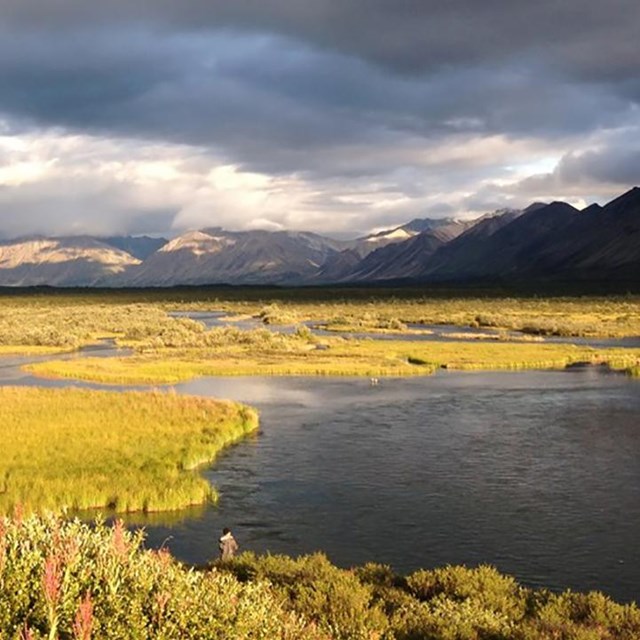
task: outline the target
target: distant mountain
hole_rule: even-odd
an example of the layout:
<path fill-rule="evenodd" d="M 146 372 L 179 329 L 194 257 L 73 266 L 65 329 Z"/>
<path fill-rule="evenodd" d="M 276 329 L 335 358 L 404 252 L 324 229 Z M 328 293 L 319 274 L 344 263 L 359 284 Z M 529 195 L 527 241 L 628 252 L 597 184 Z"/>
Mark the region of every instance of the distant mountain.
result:
<path fill-rule="evenodd" d="M 478 220 L 462 220 L 454 218 L 447 218 L 437 219 L 426 218 L 422 219 L 414 219 L 398 228 L 414 234 L 426 232 L 438 231 L 452 239 L 456 237 L 475 224 Z"/>
<path fill-rule="evenodd" d="M 366 257 L 370 253 L 381 247 L 391 244 L 400 243 L 412 238 L 416 233 L 412 231 L 404 229 L 403 226 L 391 229 L 382 231 L 350 241 L 346 241 L 343 246 L 343 250 L 354 251 L 362 258 Z"/>
<path fill-rule="evenodd" d="M 640 280 L 640 188 L 636 187 L 602 207 L 592 205 L 581 212 L 572 222 L 564 234 L 550 241 L 541 253 L 547 275 L 571 279 L 595 279 Z"/>
<path fill-rule="evenodd" d="M 477 265 L 482 263 L 486 258 L 489 239 L 498 231 L 522 215 L 525 211 L 509 209 L 503 209 L 483 216 L 471 227 L 456 238 L 452 239 L 443 249 L 434 253 L 418 277 L 425 277 L 429 274 L 436 274 L 437 279 L 453 279 L 471 277 L 476 273 Z"/>
<path fill-rule="evenodd" d="M 283 231 L 253 231 L 233 232 L 218 228 L 189 231 L 169 241 L 162 238 L 138 237 L 33 237 L 0 242 L 0 286 L 159 286 L 225 284 L 266 284 L 289 285 L 344 283 L 367 283 L 401 281 L 436 282 L 540 280 L 640 282 L 640 189 L 636 187 L 604 206 L 592 205 L 581 211 L 564 202 L 535 203 L 523 210 L 503 209 L 470 221 L 417 219 L 400 226 L 349 241 L 339 241 L 314 233 Z"/>
<path fill-rule="evenodd" d="M 447 243 L 446 235 L 440 234 L 437 230 L 422 232 L 401 243 L 387 245 L 379 248 L 369 254 L 362 260 L 341 276 L 341 281 L 372 281 L 395 280 L 419 277 L 422 273 L 428 260 L 438 249 Z"/>
<path fill-rule="evenodd" d="M 114 276 L 123 272 L 128 268 L 141 262 L 128 253 L 90 237 L 68 237 L 52 238 L 34 237 L 0 243 L 0 286 L 35 286 L 39 285 L 62 286 L 93 286 L 109 284 Z"/>
<path fill-rule="evenodd" d="M 564 230 L 578 213 L 577 209 L 564 202 L 556 202 L 540 207 L 530 208 L 522 213 L 508 212 L 486 223 L 485 234 L 479 234 L 479 227 L 475 227 L 476 233 L 471 240 L 464 234 L 458 238 L 457 242 L 441 249 L 419 277 L 432 280 L 496 278 L 506 278 L 535 272 L 536 261 L 547 243 Z M 459 249 L 464 241 L 464 250 Z"/>
<path fill-rule="evenodd" d="M 321 282 L 362 281 L 381 279 L 390 280 L 411 277 L 407 273 L 416 271 L 426 258 L 441 245 L 453 239 L 475 224 L 477 220 L 468 220 L 464 221 L 450 218 L 440 219 L 415 219 L 404 225 L 380 232 L 346 243 L 348 248 L 339 254 L 332 255 L 319 272 L 316 279 Z M 410 252 L 410 256 L 396 258 L 406 249 Z M 361 258 L 362 264 L 353 260 L 356 254 Z M 426 238 L 417 240 L 424 233 Z M 403 249 L 393 249 L 397 246 Z"/>
<path fill-rule="evenodd" d="M 180 284 L 194 285 L 216 283 L 239 284 L 301 284 L 314 276 L 330 255 L 343 249 L 342 243 L 311 233 L 283 231 L 279 232 L 257 231 L 231 232 L 216 228 L 198 231 L 188 232 L 172 240 L 158 250 L 137 267 L 128 270 L 118 282 L 130 286 L 170 286 Z"/>
<path fill-rule="evenodd" d="M 114 236 L 99 239 L 104 243 L 117 248 L 128 253 L 139 260 L 145 260 L 168 242 L 166 238 L 155 238 L 147 236 Z"/>

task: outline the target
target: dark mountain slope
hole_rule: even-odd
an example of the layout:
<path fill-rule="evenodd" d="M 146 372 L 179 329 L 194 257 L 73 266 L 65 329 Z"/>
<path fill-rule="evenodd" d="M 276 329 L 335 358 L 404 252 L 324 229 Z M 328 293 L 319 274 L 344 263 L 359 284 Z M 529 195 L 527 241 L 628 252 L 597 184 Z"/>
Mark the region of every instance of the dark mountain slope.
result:
<path fill-rule="evenodd" d="M 485 228 L 475 227 L 476 233 L 468 237 L 463 246 L 448 246 L 436 254 L 421 277 L 436 280 L 457 280 L 491 278 L 507 278 L 526 274 L 532 271 L 539 254 L 553 235 L 562 234 L 578 213 L 577 209 L 566 203 L 555 202 L 545 206 L 530 208 L 521 214 L 510 212 L 496 222 L 488 221 Z M 458 242 L 463 241 L 464 235 L 459 238 Z M 452 254 L 447 253 L 452 248 Z"/>
<path fill-rule="evenodd" d="M 145 260 L 168 242 L 166 238 L 155 238 L 147 236 L 113 236 L 99 239 L 104 243 L 117 248 L 128 253 L 139 260 Z"/>
<path fill-rule="evenodd" d="M 441 235 L 438 230 L 421 233 L 401 243 L 388 245 L 378 249 L 367 256 L 348 274 L 342 278 L 346 281 L 370 281 L 408 279 L 416 277 L 423 272 L 427 260 L 434 254 L 436 250 L 444 245 L 447 240 L 446 235 Z"/>
<path fill-rule="evenodd" d="M 431 257 L 420 276 L 424 277 L 434 273 L 439 278 L 445 279 L 450 278 L 455 279 L 462 274 L 474 273 L 476 263 L 485 259 L 486 245 L 489 237 L 524 213 L 519 210 L 504 210 L 481 217 L 476 224 L 459 236 L 441 248 Z"/>

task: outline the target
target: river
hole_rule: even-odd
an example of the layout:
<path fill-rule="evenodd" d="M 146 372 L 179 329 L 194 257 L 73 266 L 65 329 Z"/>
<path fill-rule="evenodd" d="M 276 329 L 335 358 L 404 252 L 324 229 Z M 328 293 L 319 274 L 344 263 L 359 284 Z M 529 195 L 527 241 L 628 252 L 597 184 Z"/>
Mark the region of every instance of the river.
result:
<path fill-rule="evenodd" d="M 296 555 L 322 549 L 337 564 L 345 566 L 373 561 L 389 564 L 401 572 L 447 564 L 492 564 L 532 586 L 579 590 L 600 589 L 620 600 L 640 600 L 640 553 L 637 542 L 640 529 L 640 396 L 638 382 L 621 376 L 589 369 L 559 372 L 476 373 L 446 372 L 418 379 L 384 379 L 377 387 L 362 379 L 286 378 L 203 378 L 177 386 L 180 392 L 238 399 L 260 408 L 262 425 L 259 435 L 229 449 L 205 475 L 221 490 L 220 504 L 172 527 L 150 526 L 148 543 L 159 546 L 165 539 L 175 555 L 189 562 L 202 563 L 217 553 L 215 541 L 222 526 L 231 526 L 244 549 Z"/>
<path fill-rule="evenodd" d="M 359 378 L 200 378 L 174 387 L 180 393 L 237 399 L 257 407 L 261 413 L 260 433 L 228 449 L 204 475 L 221 491 L 219 506 L 190 510 L 170 526 L 165 515 L 145 521 L 149 546 L 167 545 L 179 559 L 200 565 L 216 556 L 216 540 L 223 525 L 232 528 L 243 549 L 294 555 L 321 550 L 342 567 L 372 561 L 388 564 L 401 573 L 442 565 L 490 563 L 528 585 L 555 589 L 600 590 L 621 601 L 640 600 L 640 461 L 640 382 L 595 368 L 562 371 L 472 372 L 442 371 L 424 378 L 383 378 L 377 386 Z M 33 384 L 67 386 L 70 382 L 41 380 L 16 373 L 23 359 L 13 359 L 0 368 L 0 384 Z"/>

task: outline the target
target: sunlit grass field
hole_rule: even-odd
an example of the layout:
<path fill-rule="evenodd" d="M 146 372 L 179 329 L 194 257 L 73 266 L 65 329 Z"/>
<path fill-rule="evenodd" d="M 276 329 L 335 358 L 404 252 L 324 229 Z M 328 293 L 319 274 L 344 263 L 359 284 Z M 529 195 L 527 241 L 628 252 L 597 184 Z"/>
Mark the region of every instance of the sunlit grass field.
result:
<path fill-rule="evenodd" d="M 2 454 L 0 458 L 0 513 L 10 513 L 18 504 L 30 511 L 63 511 L 107 506 L 118 511 L 152 511 L 176 509 L 216 499 L 215 490 L 195 470 L 200 466 L 211 462 L 222 448 L 258 428 L 258 418 L 254 410 L 236 403 L 157 392 L 133 392 L 119 393 L 74 389 L 51 389 L 20 387 L 0 387 Z"/>
<path fill-rule="evenodd" d="M 640 295 L 584 296 L 559 296 L 507 295 L 498 291 L 434 291 L 415 289 L 292 289 L 228 288 L 120 291 L 62 290 L 51 293 L 0 291 L 0 345 L 25 346 L 48 346 L 72 348 L 95 341 L 99 337 L 119 337 L 141 326 L 164 328 L 167 310 L 221 310 L 237 315 L 259 316 L 268 324 L 295 324 L 305 321 L 315 321 L 352 330 L 377 329 L 402 332 L 405 324 L 449 324 L 461 326 L 499 328 L 521 330 L 533 335 L 563 335 L 616 337 L 640 335 Z"/>
<path fill-rule="evenodd" d="M 429 375 L 439 368 L 467 370 L 538 369 L 562 368 L 577 362 L 608 364 L 613 368 L 625 369 L 634 365 L 640 357 L 640 349 L 596 349 L 565 344 L 461 342 L 418 342 L 332 339 L 323 340 L 324 349 L 319 350 L 293 338 L 287 338 L 281 348 L 237 344 L 210 348 L 165 348 L 132 356 L 113 358 L 78 358 L 71 360 L 53 360 L 31 364 L 24 368 L 30 372 L 42 376 L 85 380 L 116 384 L 155 384 L 180 382 L 197 376 L 232 375 L 244 376 L 261 375 L 403 376 Z"/>

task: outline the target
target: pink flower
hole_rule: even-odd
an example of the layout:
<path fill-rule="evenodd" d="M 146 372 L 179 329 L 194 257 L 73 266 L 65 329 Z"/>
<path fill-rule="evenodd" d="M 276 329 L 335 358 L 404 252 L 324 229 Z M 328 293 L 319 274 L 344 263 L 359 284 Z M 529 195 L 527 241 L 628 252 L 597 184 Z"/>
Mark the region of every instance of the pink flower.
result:
<path fill-rule="evenodd" d="M 27 624 L 25 624 L 25 625 L 21 631 L 20 636 L 20 640 L 34 640 L 34 637 L 32 632 L 29 628 Z"/>
<path fill-rule="evenodd" d="M 73 632 L 75 640 L 90 640 L 93 623 L 93 605 L 90 594 L 88 591 L 78 607 L 73 625 Z"/>
<path fill-rule="evenodd" d="M 61 585 L 61 566 L 59 556 L 49 554 L 45 562 L 43 580 L 43 585 L 46 601 L 51 606 L 55 606 L 59 600 Z"/>

